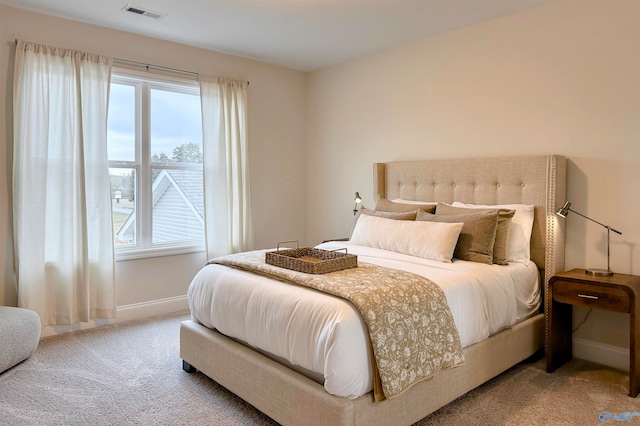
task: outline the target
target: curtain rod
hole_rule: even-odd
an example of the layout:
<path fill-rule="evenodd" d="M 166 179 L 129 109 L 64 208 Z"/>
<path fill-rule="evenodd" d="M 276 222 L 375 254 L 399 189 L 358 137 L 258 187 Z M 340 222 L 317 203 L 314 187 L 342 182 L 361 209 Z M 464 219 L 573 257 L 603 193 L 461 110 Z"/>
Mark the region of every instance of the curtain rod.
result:
<path fill-rule="evenodd" d="M 135 61 L 128 60 L 116 58 L 113 58 L 114 63 L 118 63 L 124 65 L 128 65 L 132 66 L 143 67 L 147 69 L 147 70 L 152 69 L 174 73 L 180 74 L 189 75 L 193 77 L 197 80 L 199 79 L 199 73 L 195 72 L 178 69 L 156 65 L 148 64 Z M 248 86 L 250 83 L 248 80 L 247 82 Z"/>
<path fill-rule="evenodd" d="M 117 58 L 113 58 L 113 62 L 119 64 L 146 68 L 147 70 L 152 69 L 185 75 L 189 75 L 193 77 L 197 80 L 199 79 L 199 73 L 195 72 L 178 69 L 156 65 L 148 64 L 140 62 Z M 17 46 L 19 40 L 16 38 L 14 41 Z M 249 82 L 246 83 L 249 84 Z"/>
<path fill-rule="evenodd" d="M 124 59 L 115 58 L 112 60 L 116 63 L 123 65 L 127 65 L 146 68 L 147 70 L 152 69 L 156 70 L 193 76 L 197 79 L 199 78 L 199 73 L 178 69 L 171 68 L 162 66 L 143 63 Z"/>
<path fill-rule="evenodd" d="M 196 77 L 196 80 L 199 76 L 199 74 L 195 72 L 188 71 L 155 65 L 138 62 L 124 59 L 114 58 L 113 57 L 113 61 L 123 65 L 127 65 L 139 67 L 143 67 L 147 69 L 153 69 L 175 73 L 190 75 Z M 13 42 L 17 45 L 19 40 L 17 38 Z"/>

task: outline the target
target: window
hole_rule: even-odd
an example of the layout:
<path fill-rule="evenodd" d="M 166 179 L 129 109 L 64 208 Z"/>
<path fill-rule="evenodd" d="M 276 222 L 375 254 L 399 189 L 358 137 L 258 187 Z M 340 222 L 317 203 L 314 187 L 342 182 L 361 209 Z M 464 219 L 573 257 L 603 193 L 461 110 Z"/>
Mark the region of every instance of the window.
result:
<path fill-rule="evenodd" d="M 197 82 L 114 69 L 111 81 L 107 133 L 113 219 L 113 237 L 118 259 L 171 254 L 204 249 L 204 222 L 202 152 L 202 128 L 199 90 Z"/>

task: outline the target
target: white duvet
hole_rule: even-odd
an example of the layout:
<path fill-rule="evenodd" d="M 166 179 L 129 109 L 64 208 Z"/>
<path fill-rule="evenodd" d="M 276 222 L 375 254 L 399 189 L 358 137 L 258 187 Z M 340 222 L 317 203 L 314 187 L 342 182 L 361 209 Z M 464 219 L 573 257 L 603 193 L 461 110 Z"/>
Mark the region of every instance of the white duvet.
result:
<path fill-rule="evenodd" d="M 286 363 L 322 383 L 328 393 L 349 398 L 356 398 L 372 390 L 369 343 L 365 325 L 356 309 L 348 301 L 313 290 L 272 280 L 262 276 L 220 265 L 211 264 L 204 267 L 194 278 L 188 290 L 188 299 L 193 319 L 203 325 L 245 343 Z M 317 246 L 326 249 L 347 248 L 348 253 L 358 255 L 358 261 L 409 271 L 429 278 L 444 290 L 464 347 L 471 345 L 536 313 L 540 302 L 538 269 L 532 261 L 528 264 L 490 265 L 456 260 L 452 263 L 442 263 L 393 252 L 355 245 L 345 242 L 330 242 Z"/>

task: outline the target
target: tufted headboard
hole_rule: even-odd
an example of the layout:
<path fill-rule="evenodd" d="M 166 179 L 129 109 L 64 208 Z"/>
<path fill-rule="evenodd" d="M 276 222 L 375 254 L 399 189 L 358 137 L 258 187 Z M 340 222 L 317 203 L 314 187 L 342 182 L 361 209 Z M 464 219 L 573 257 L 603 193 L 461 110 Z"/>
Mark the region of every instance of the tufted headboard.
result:
<path fill-rule="evenodd" d="M 535 206 L 534 220 L 531 242 L 531 258 L 541 270 L 545 289 L 549 279 L 554 273 L 564 268 L 564 221 L 560 221 L 555 214 L 556 209 L 566 201 L 566 157 L 557 155 L 544 156 L 532 156 L 386 162 L 374 164 L 374 201 L 380 198 L 452 203 L 456 201 L 467 203 L 491 205 L 496 204 L 526 204 Z"/>

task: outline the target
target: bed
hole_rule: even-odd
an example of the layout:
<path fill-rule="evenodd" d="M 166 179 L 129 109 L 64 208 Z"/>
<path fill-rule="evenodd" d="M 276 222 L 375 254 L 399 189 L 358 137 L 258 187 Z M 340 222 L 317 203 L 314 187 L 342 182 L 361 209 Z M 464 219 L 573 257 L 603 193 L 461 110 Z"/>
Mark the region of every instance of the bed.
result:
<path fill-rule="evenodd" d="M 339 396 L 329 393 L 311 372 L 294 368 L 276 357 L 261 352 L 204 325 L 206 321 L 194 320 L 182 322 L 180 355 L 186 371 L 199 370 L 281 424 L 325 424 L 329 425 L 412 424 L 523 360 L 541 351 L 544 340 L 544 313 L 518 313 L 518 320 L 491 332 L 490 336 L 479 341 L 469 340 L 463 349 L 465 364 L 438 373 L 429 380 L 420 382 L 391 399 L 375 403 L 370 393 Z M 503 205 L 518 204 L 535 206 L 530 239 L 530 259 L 537 269 L 542 292 L 550 277 L 564 266 L 564 231 L 562 222 L 556 219 L 555 208 L 565 200 L 566 160 L 561 155 L 544 156 L 412 161 L 381 163 L 374 164 L 374 199 L 420 201 L 482 205 Z M 334 247 L 329 242 L 326 248 Z"/>

